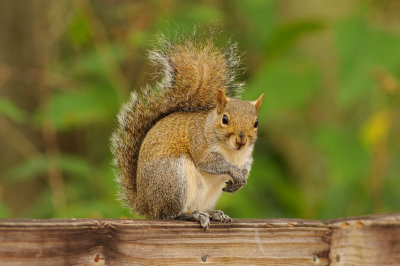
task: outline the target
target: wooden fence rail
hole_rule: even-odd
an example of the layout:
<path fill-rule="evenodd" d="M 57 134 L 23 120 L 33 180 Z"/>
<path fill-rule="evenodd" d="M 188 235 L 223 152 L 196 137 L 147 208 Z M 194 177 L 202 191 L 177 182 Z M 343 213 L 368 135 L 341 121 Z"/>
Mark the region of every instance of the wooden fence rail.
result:
<path fill-rule="evenodd" d="M 235 220 L 231 224 L 212 223 L 208 231 L 203 231 L 196 223 L 181 221 L 110 219 L 63 219 L 41 220 L 0 220 L 0 265 L 120 265 L 145 264 L 172 265 L 182 264 L 277 265 L 400 265 L 400 213 L 395 214 L 370 216 L 321 221 L 290 219 L 277 219 Z"/>

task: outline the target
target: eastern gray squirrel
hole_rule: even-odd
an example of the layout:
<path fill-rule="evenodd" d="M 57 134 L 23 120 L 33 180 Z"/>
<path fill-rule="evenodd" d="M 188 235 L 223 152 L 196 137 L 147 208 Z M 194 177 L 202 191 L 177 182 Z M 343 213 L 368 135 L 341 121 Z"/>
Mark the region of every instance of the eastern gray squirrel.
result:
<path fill-rule="evenodd" d="M 198 221 L 203 228 L 207 229 L 211 220 L 231 223 L 231 218 L 221 211 L 213 209 L 222 191 L 233 193 L 246 184 L 252 162 L 253 146 L 256 140 L 258 123 L 257 117 L 263 98 L 263 93 L 256 101 L 244 101 L 237 98 L 243 86 L 236 77 L 240 61 L 236 45 L 230 43 L 223 49 L 217 48 L 212 39 L 198 40 L 196 36 L 186 37 L 171 41 L 161 36 L 158 40 L 158 46 L 149 52 L 149 57 L 159 70 L 159 81 L 152 87 L 148 86 L 140 93 L 132 92 L 130 99 L 122 108 L 118 116 L 118 126 L 111 139 L 111 149 L 115 158 L 117 180 L 121 186 L 120 196 L 123 202 L 138 212 L 152 218 L 172 219 L 180 218 Z"/>

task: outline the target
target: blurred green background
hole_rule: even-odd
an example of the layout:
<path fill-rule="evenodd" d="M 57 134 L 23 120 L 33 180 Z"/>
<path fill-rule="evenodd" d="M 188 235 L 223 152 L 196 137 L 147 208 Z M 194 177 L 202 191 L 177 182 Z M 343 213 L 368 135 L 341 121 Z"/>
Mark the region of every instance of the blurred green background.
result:
<path fill-rule="evenodd" d="M 129 92 L 152 82 L 151 75 L 152 68 L 145 56 L 157 33 L 178 29 L 190 30 L 194 26 L 223 25 L 217 41 L 222 43 L 230 38 L 239 44 L 247 71 L 241 76 L 248 86 L 242 98 L 255 99 L 264 91 L 264 102 L 259 117 L 260 124 L 259 137 L 254 154 L 255 159 L 247 186 L 235 194 L 223 194 L 217 206 L 233 217 L 294 217 L 315 219 L 400 211 L 400 15 L 400 0 L 348 0 L 326 1 L 315 0 L 247 1 L 174 1 L 84 0 L 64 1 L 29 0 L 25 1 L 0 0 L 0 218 L 24 217 L 37 218 L 68 217 L 132 217 L 116 199 L 117 186 L 113 178 L 109 138 L 116 125 L 116 115 L 122 103 L 128 99 Z"/>

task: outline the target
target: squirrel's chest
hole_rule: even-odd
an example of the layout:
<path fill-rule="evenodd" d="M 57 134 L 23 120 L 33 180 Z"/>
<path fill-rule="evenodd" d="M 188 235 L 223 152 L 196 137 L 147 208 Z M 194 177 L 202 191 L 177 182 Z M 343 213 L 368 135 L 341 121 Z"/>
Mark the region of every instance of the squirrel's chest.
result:
<path fill-rule="evenodd" d="M 225 175 L 213 175 L 201 172 L 198 171 L 194 164 L 191 161 L 186 168 L 187 185 L 186 198 L 184 206 L 184 212 L 191 212 L 196 210 L 201 211 L 212 210 L 216 203 L 222 192 L 222 188 L 225 186 L 225 182 L 229 181 L 229 176 Z"/>

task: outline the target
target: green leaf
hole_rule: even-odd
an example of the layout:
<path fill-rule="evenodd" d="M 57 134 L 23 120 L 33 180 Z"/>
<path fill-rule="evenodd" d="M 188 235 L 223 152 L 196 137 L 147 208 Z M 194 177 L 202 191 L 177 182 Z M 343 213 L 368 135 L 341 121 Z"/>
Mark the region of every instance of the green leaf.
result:
<path fill-rule="evenodd" d="M 339 60 L 339 82 L 338 86 L 339 92 L 339 103 L 344 107 L 349 107 L 359 100 L 371 89 L 375 82 L 373 78 L 374 74 L 377 70 L 384 69 L 395 73 L 400 65 L 400 39 L 399 37 L 369 26 L 364 18 L 353 18 L 338 23 L 337 28 L 337 45 Z"/>
<path fill-rule="evenodd" d="M 10 214 L 8 209 L 1 201 L 0 204 L 0 219 L 4 219 L 10 217 Z"/>
<path fill-rule="evenodd" d="M 259 157 L 255 159 L 254 166 L 255 171 L 252 173 L 252 177 L 255 181 L 255 187 L 263 187 L 263 193 L 258 189 L 258 194 L 255 200 L 262 198 L 264 198 L 264 201 L 258 203 L 258 208 L 263 208 L 262 203 L 268 200 L 273 202 L 279 205 L 278 209 L 280 208 L 284 210 L 274 210 L 281 216 L 301 216 L 301 214 L 305 212 L 304 197 L 302 194 L 300 186 L 289 176 L 285 173 L 280 164 L 277 163 L 271 155 L 263 157 L 259 155 Z M 270 216 L 270 211 L 265 210 L 266 215 Z"/>
<path fill-rule="evenodd" d="M 388 170 L 388 172 L 383 180 L 382 196 L 386 209 L 381 211 L 392 212 L 399 211 L 400 201 L 400 194 L 398 189 L 400 186 L 400 180 L 399 176 L 400 170 L 400 150 L 397 146 L 395 151 L 394 149 L 391 166 Z"/>
<path fill-rule="evenodd" d="M 273 0 L 265 0 L 245 1 L 237 0 L 233 2 L 235 7 L 234 11 L 237 18 L 237 20 L 232 22 L 237 24 L 235 25 L 243 30 L 242 31 L 246 32 L 251 39 L 246 38 L 239 43 L 242 45 L 246 43 L 250 46 L 261 50 L 264 48 L 270 37 L 276 28 L 278 14 L 277 7 L 277 1 Z"/>
<path fill-rule="evenodd" d="M 155 27 L 161 32 L 167 36 L 173 38 L 177 34 L 176 28 L 181 33 L 187 32 L 188 33 L 192 32 L 194 24 L 199 28 L 210 23 L 211 22 L 220 20 L 224 18 L 224 13 L 220 9 L 215 7 L 211 5 L 197 4 L 193 4 L 189 2 L 182 2 L 179 7 L 175 13 L 159 16 Z"/>
<path fill-rule="evenodd" d="M 89 88 L 85 89 L 55 93 L 43 112 L 44 113 L 39 113 L 39 119 L 50 119 L 58 130 L 62 131 L 76 128 L 87 127 L 94 124 L 108 123 L 113 120 L 114 116 L 118 109 L 118 100 L 115 91 L 105 88 Z"/>
<path fill-rule="evenodd" d="M 106 44 L 98 45 L 97 49 L 92 49 L 85 52 L 74 57 L 67 57 L 57 66 L 64 69 L 61 71 L 64 72 L 66 76 L 73 76 L 78 79 L 90 80 L 92 84 L 96 82 L 103 86 L 113 86 L 110 82 L 111 75 L 118 71 L 119 63 L 124 57 L 124 47 L 118 43 Z"/>
<path fill-rule="evenodd" d="M 55 217 L 58 210 L 55 210 L 52 201 L 52 194 L 49 188 L 50 187 L 42 187 L 41 190 L 40 190 L 36 192 L 36 196 L 35 198 L 30 205 L 29 208 L 26 208 L 23 217 L 27 217 L 37 219 L 47 219 L 50 217 Z"/>
<path fill-rule="evenodd" d="M 293 58 L 290 60 L 283 59 L 264 66 L 250 82 L 244 97 L 249 100 L 256 100 L 260 94 L 264 92 L 264 102 L 259 114 L 260 120 L 270 118 L 276 115 L 283 110 L 292 109 L 296 109 L 304 107 L 307 102 L 311 99 L 315 91 L 320 78 L 320 73 L 313 65 L 303 60 Z"/>
<path fill-rule="evenodd" d="M 131 47 L 133 49 L 137 49 L 138 47 L 142 48 L 143 47 L 147 47 L 147 46 L 154 36 L 150 34 L 150 33 L 146 31 L 142 31 L 135 28 L 134 28 L 130 30 L 129 29 L 127 36 L 127 42 L 130 48 Z"/>
<path fill-rule="evenodd" d="M 112 200 L 115 200 L 116 196 L 118 192 L 118 186 L 113 169 L 110 165 L 106 163 L 100 166 L 99 166 L 94 169 L 93 177 L 95 178 L 96 185 L 100 190 L 101 188 L 102 195 L 103 197 L 107 197 Z M 106 161 L 111 161 L 111 158 L 108 160 Z"/>
<path fill-rule="evenodd" d="M 336 128 L 327 126 L 321 129 L 317 134 L 315 138 L 316 145 L 321 150 L 327 164 L 329 170 L 330 176 L 329 176 L 331 184 L 345 186 L 360 181 L 365 174 L 368 163 L 368 155 L 366 151 L 363 147 L 358 135 L 358 131 L 351 128 Z"/>
<path fill-rule="evenodd" d="M 83 178 L 88 179 L 90 178 L 91 170 L 90 163 L 82 157 L 70 155 L 63 154 L 60 158 L 59 163 L 59 167 L 66 173 L 70 174 L 71 177 L 76 178 Z"/>
<path fill-rule="evenodd" d="M 47 172 L 49 165 L 49 161 L 44 155 L 40 155 L 29 159 L 8 170 L 4 174 L 8 182 L 14 183 L 36 178 L 47 174 Z M 91 171 L 89 163 L 81 157 L 69 155 L 61 155 L 58 160 L 54 161 L 57 167 L 61 169 L 65 173 L 70 174 L 71 177 L 76 177 L 88 179 L 90 176 Z"/>
<path fill-rule="evenodd" d="M 322 22 L 318 20 L 307 20 L 303 21 L 299 21 L 293 22 L 279 26 L 276 31 L 272 34 L 266 46 L 266 53 L 268 57 L 275 56 L 281 54 L 287 50 L 291 46 L 300 38 L 308 33 L 316 32 L 324 28 L 324 26 Z"/>
<path fill-rule="evenodd" d="M 224 14 L 221 10 L 210 5 L 197 4 L 195 5 L 190 5 L 186 6 L 186 8 L 185 12 L 179 12 L 182 16 L 183 20 L 185 20 L 189 24 L 208 23 L 208 22 L 217 20 L 223 18 Z M 177 24 L 179 25 L 179 23 L 177 20 Z"/>
<path fill-rule="evenodd" d="M 61 217 L 80 217 L 85 218 L 89 217 L 100 218 L 112 218 L 124 216 L 129 216 L 129 211 L 121 204 L 115 200 L 113 201 L 108 201 L 100 199 L 93 198 L 83 202 L 75 202 L 71 204 L 68 209 L 68 213 Z"/>
<path fill-rule="evenodd" d="M 30 158 L 14 167 L 8 170 L 4 174 L 5 178 L 8 182 L 13 183 L 27 180 L 32 179 L 39 177 L 47 172 L 48 164 L 47 158 L 43 155 L 38 155 L 38 156 Z"/>
<path fill-rule="evenodd" d="M 0 98 L 0 114 L 15 122 L 20 123 L 24 122 L 26 118 L 26 112 L 22 109 L 17 106 L 10 100 L 6 98 Z"/>
<path fill-rule="evenodd" d="M 80 13 L 76 13 L 72 18 L 69 23 L 67 28 L 67 32 L 66 32 L 68 37 L 71 42 L 78 46 L 83 46 L 89 43 L 91 39 L 90 33 L 85 19 L 84 14 Z"/>

